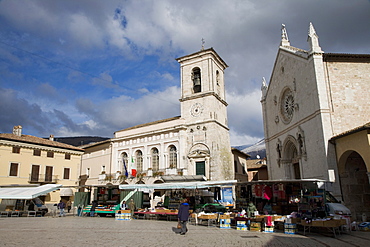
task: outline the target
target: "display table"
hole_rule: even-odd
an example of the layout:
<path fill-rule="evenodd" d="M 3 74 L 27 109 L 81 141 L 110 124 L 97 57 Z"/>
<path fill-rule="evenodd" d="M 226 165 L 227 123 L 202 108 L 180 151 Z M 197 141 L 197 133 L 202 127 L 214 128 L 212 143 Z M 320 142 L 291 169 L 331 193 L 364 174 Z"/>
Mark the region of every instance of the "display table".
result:
<path fill-rule="evenodd" d="M 346 219 L 336 220 L 332 219 L 334 220 L 319 220 L 308 223 L 307 222 L 302 220 L 300 224 L 303 226 L 304 231 L 304 235 L 306 235 L 306 231 L 310 232 L 311 230 L 311 228 L 325 228 L 331 232 L 332 232 L 335 238 L 337 237 L 336 233 L 340 234 L 340 228 L 341 226 L 346 224 Z"/>
<path fill-rule="evenodd" d="M 137 218 L 148 219 L 158 219 L 160 215 L 161 216 L 165 216 L 167 220 L 172 220 L 170 219 L 174 218 L 178 219 L 177 218 L 178 213 L 177 212 L 165 211 L 158 211 L 160 212 L 154 211 L 138 211 L 134 213 L 139 217 Z"/>
<path fill-rule="evenodd" d="M 208 227 L 213 226 L 217 226 L 217 224 L 218 214 L 202 214 L 197 217 L 198 221 L 198 224 L 202 224 L 204 220 L 205 222 L 206 220 Z"/>

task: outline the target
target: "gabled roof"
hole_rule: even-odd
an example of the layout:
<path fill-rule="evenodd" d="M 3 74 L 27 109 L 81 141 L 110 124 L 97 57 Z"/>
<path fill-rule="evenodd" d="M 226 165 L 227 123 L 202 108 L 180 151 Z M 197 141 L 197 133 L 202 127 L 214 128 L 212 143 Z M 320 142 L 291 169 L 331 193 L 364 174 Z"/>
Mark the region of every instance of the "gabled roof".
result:
<path fill-rule="evenodd" d="M 244 158 L 248 158 L 251 156 L 247 154 L 242 151 L 238 150 L 240 149 L 234 148 L 232 146 L 231 151 L 234 152 L 235 152 L 242 156 L 246 157 Z"/>
<path fill-rule="evenodd" d="M 19 136 L 14 134 L 8 133 L 0 133 L 0 140 L 5 140 L 19 142 L 27 143 L 32 144 L 36 144 L 44 146 L 55 147 L 65 149 L 69 149 L 75 151 L 84 151 L 83 149 L 70 145 L 63 143 L 58 142 L 56 141 L 52 141 L 48 139 L 41 138 L 29 135 L 23 135 Z"/>
<path fill-rule="evenodd" d="M 264 167 L 267 167 L 267 165 L 261 161 L 264 161 L 261 159 L 255 159 L 253 160 L 247 160 L 246 167 L 247 165 L 247 170 L 257 170 Z"/>

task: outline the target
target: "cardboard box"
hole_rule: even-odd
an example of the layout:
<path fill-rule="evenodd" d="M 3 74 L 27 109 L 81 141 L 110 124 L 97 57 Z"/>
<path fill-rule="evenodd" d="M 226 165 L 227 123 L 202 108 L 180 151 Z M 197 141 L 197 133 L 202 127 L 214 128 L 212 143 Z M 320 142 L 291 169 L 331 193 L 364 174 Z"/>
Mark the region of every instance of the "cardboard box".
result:
<path fill-rule="evenodd" d="M 246 227 L 239 227 L 237 226 L 236 230 L 244 231 L 248 231 L 248 228 Z"/>
<path fill-rule="evenodd" d="M 222 219 L 230 219 L 230 215 L 223 214 L 222 216 L 221 214 L 219 218 Z"/>
<path fill-rule="evenodd" d="M 251 222 L 250 225 L 252 227 L 257 227 L 261 228 L 261 223 L 259 222 Z"/>
<path fill-rule="evenodd" d="M 236 222 L 237 226 L 246 226 L 246 221 L 238 221 Z"/>
<path fill-rule="evenodd" d="M 261 228 L 259 227 L 250 227 L 250 231 L 259 232 L 261 232 Z"/>
<path fill-rule="evenodd" d="M 265 227 L 264 232 L 270 232 L 268 233 L 274 232 L 274 227 L 267 227 L 269 226 Z"/>

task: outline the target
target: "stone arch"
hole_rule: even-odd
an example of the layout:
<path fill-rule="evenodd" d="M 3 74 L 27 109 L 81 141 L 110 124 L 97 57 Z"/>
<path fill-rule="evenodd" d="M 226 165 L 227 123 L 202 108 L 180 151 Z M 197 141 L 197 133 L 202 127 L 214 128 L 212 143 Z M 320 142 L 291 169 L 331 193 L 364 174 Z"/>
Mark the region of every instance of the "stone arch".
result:
<path fill-rule="evenodd" d="M 206 145 L 202 143 L 198 143 L 194 145 L 190 148 L 190 149 L 188 153 L 188 158 L 201 158 L 210 157 L 210 151 L 207 145 Z"/>
<path fill-rule="evenodd" d="M 282 163 L 284 164 L 285 168 L 286 178 L 291 178 L 298 179 L 302 178 L 300 164 L 298 149 L 297 150 L 298 143 L 296 139 L 292 136 L 288 136 L 284 142 L 282 150 Z"/>
<path fill-rule="evenodd" d="M 342 192 L 342 196 L 344 203 L 351 211 L 353 220 L 362 220 L 362 214 L 364 213 L 368 216 L 370 216 L 370 206 L 369 202 L 370 194 L 370 189 L 369 180 L 368 176 L 369 172 L 367 169 L 365 162 L 363 158 L 358 152 L 351 150 L 347 150 L 339 157 L 338 166 L 339 177 L 341 185 Z"/>

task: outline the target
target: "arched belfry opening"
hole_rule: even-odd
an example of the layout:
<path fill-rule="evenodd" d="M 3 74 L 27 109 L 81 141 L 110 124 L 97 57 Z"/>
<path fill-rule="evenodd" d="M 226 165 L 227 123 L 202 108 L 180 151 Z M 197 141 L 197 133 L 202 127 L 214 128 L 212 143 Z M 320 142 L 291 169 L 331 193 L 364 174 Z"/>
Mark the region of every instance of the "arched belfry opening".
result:
<path fill-rule="evenodd" d="M 197 93 L 201 92 L 201 72 L 200 68 L 197 67 L 192 70 L 193 92 L 195 93 Z"/>
<path fill-rule="evenodd" d="M 285 166 L 286 177 L 288 178 L 295 179 L 301 179 L 301 174 L 299 161 L 299 157 L 297 147 L 297 142 L 294 137 L 290 136 L 286 141 L 284 145 L 283 152 L 283 163 Z"/>
<path fill-rule="evenodd" d="M 342 154 L 340 158 L 338 163 L 339 177 L 341 185 L 344 204 L 351 210 L 352 218 L 355 220 L 361 220 L 362 214 L 363 213 L 370 215 L 370 205 L 368 202 L 368 198 L 370 198 L 369 171 L 367 170 L 365 162 L 361 155 L 355 151 L 349 150 Z"/>

